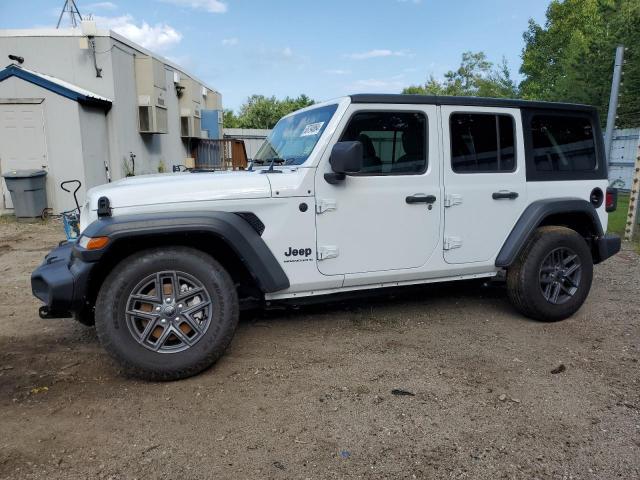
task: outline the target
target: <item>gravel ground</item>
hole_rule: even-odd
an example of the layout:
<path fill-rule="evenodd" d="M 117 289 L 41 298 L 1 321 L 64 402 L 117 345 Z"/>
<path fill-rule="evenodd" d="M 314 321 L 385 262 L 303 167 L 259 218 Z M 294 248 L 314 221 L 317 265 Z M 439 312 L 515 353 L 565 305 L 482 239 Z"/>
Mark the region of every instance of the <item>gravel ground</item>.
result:
<path fill-rule="evenodd" d="M 399 295 L 291 310 L 245 314 L 230 349 L 216 366 L 195 378 L 173 383 L 149 383 L 123 378 L 97 343 L 95 331 L 70 320 L 40 320 L 37 315 L 38 302 L 30 294 L 29 274 L 62 236 L 59 223 L 24 225 L 3 220 L 0 229 L 0 478 L 311 478 L 481 478 L 640 479 L 640 258 L 628 249 L 595 269 L 594 285 L 585 306 L 572 318 L 556 324 L 533 323 L 517 314 L 508 303 L 503 287 L 463 282 L 409 290 Z M 392 389 L 402 389 L 414 395 L 393 395 Z"/>

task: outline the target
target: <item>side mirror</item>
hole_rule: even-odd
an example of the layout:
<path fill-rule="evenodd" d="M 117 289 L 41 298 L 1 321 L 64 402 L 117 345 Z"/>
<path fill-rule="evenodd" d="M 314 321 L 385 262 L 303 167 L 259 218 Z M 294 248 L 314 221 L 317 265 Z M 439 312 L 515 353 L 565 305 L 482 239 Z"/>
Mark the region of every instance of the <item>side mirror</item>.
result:
<path fill-rule="evenodd" d="M 359 141 L 346 141 L 336 143 L 332 150 L 329 162 L 333 171 L 324 175 L 325 180 L 331 184 L 336 184 L 344 180 L 347 173 L 352 173 L 359 172 L 362 167 L 364 155 L 363 154 L 363 144 Z"/>

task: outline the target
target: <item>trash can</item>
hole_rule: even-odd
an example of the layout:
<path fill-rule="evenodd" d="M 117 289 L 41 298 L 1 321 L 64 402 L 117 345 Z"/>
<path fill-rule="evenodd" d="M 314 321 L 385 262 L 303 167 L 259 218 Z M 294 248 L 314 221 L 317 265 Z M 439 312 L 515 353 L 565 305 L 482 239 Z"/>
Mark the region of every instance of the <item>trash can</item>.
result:
<path fill-rule="evenodd" d="M 47 172 L 44 170 L 13 170 L 3 174 L 7 187 L 10 192 L 14 208 L 14 213 L 17 218 L 27 218 L 40 217 L 47 206 L 46 187 L 45 183 Z"/>

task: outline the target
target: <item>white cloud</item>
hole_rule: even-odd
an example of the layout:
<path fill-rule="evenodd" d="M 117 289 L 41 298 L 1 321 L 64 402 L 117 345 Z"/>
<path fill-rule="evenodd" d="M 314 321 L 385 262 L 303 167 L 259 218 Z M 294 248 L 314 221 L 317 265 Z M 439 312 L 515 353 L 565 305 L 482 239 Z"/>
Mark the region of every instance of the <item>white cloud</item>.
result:
<path fill-rule="evenodd" d="M 227 10 L 227 4 L 220 0 L 162 0 L 163 2 L 168 3 L 174 4 L 174 5 L 187 7 L 198 10 L 202 10 L 206 11 L 210 13 L 225 13 Z"/>
<path fill-rule="evenodd" d="M 409 3 L 418 4 L 422 3 L 422 0 L 397 0 L 398 3 Z"/>
<path fill-rule="evenodd" d="M 374 58 L 385 57 L 404 57 L 412 55 L 405 51 L 395 51 L 388 49 L 374 49 L 365 52 L 353 53 L 344 55 L 345 57 L 357 60 L 361 60 Z"/>
<path fill-rule="evenodd" d="M 333 75 L 347 75 L 351 73 L 349 70 L 335 69 L 329 69 L 324 71 L 326 74 Z"/>
<path fill-rule="evenodd" d="M 226 38 L 222 40 L 222 45 L 225 46 L 236 46 L 239 42 L 238 38 L 234 37 L 230 38 Z"/>
<path fill-rule="evenodd" d="M 83 11 L 84 9 L 93 10 L 91 9 L 98 10 L 114 10 L 118 8 L 116 4 L 112 2 L 108 1 L 103 1 L 105 2 L 97 2 L 89 4 L 83 6 Z"/>
<path fill-rule="evenodd" d="M 95 21 L 99 27 L 108 28 L 142 46 L 151 50 L 164 50 L 180 42 L 182 38 L 182 34 L 169 25 L 158 23 L 153 26 L 144 21 L 140 24 L 136 24 L 135 20 L 131 15 L 127 14 L 116 17 L 95 17 Z"/>

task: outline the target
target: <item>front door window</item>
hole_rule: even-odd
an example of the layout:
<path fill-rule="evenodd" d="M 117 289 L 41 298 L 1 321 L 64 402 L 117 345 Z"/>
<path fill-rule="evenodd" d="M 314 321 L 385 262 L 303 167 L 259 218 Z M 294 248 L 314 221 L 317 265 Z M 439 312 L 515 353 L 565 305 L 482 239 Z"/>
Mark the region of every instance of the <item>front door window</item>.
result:
<path fill-rule="evenodd" d="M 351 119 L 341 139 L 343 141 L 360 141 L 363 145 L 364 156 L 363 167 L 360 174 L 367 175 L 415 174 L 424 172 L 427 167 L 427 123 L 424 114 L 412 112 L 361 112 L 355 114 Z"/>

